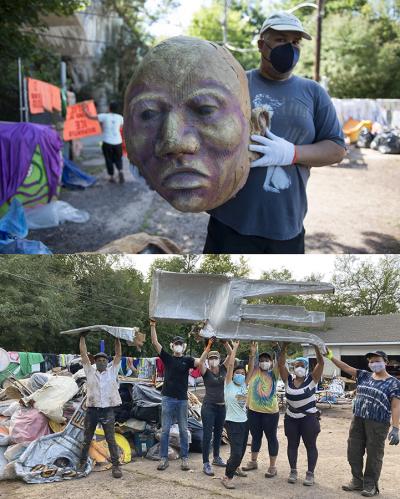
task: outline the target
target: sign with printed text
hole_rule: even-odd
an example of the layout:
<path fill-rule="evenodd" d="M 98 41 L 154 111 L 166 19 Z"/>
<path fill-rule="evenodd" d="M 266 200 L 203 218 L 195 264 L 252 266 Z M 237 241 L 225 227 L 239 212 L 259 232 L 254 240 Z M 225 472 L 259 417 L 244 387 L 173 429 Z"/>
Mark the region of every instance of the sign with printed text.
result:
<path fill-rule="evenodd" d="M 46 111 L 52 112 L 57 111 L 61 111 L 61 101 L 60 88 L 56 87 L 56 86 L 43 81 L 30 78 L 27 78 L 28 82 L 28 87 L 29 109 L 31 114 L 38 114 L 43 113 Z"/>
<path fill-rule="evenodd" d="M 65 141 L 75 140 L 83 137 L 95 135 L 100 135 L 102 132 L 100 124 L 97 118 L 97 113 L 94 101 L 84 101 L 67 107 L 67 113 L 66 120 L 64 124 L 64 128 L 63 137 Z"/>

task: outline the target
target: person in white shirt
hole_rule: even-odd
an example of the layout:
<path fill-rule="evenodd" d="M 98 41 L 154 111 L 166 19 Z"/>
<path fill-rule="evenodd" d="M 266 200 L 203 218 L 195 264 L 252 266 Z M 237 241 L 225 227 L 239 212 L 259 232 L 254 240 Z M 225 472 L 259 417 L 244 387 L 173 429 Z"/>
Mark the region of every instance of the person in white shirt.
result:
<path fill-rule="evenodd" d="M 101 113 L 96 116 L 89 113 L 86 105 L 82 108 L 89 119 L 97 119 L 100 123 L 102 127 L 102 151 L 105 159 L 107 171 L 109 175 L 109 181 L 113 183 L 115 182 L 114 173 L 114 164 L 117 169 L 120 183 L 124 182 L 122 158 L 122 141 L 121 128 L 123 124 L 123 116 L 117 113 L 118 105 L 114 102 L 109 103 L 109 112 L 105 113 Z"/>
<path fill-rule="evenodd" d="M 117 445 L 115 439 L 115 424 L 114 407 L 121 405 L 121 399 L 119 394 L 117 378 L 121 359 L 121 345 L 120 340 L 116 337 L 115 344 L 115 355 L 111 364 L 108 366 L 108 357 L 103 351 L 94 356 L 96 367 L 92 366 L 88 357 L 84 333 L 80 338 L 80 352 L 83 366 L 86 376 L 87 399 L 86 401 L 87 409 L 84 422 L 84 439 L 78 471 L 84 471 L 86 466 L 89 449 L 92 439 L 98 423 L 102 425 L 111 456 L 112 464 L 112 477 L 119 478 L 123 475 L 119 466 L 119 454 Z"/>

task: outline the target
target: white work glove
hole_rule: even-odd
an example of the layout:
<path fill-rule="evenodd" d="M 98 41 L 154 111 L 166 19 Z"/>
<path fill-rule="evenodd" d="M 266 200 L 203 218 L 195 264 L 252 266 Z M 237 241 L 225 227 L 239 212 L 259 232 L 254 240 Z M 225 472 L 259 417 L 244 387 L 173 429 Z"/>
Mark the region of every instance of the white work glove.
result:
<path fill-rule="evenodd" d="M 273 134 L 268 129 L 266 132 L 266 137 L 258 135 L 252 135 L 251 139 L 256 142 L 260 143 L 261 145 L 250 144 L 249 149 L 251 151 L 263 154 L 263 156 L 251 163 L 251 167 L 284 166 L 293 164 L 295 159 L 295 145 L 289 142 L 284 139 Z"/>

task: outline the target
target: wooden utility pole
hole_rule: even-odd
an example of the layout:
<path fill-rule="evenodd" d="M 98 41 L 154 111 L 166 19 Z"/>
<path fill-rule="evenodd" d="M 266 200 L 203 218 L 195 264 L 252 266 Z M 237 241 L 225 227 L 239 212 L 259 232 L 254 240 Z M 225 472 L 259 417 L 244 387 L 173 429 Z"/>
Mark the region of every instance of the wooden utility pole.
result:
<path fill-rule="evenodd" d="M 320 80 L 320 68 L 321 50 L 321 46 L 322 24 L 323 12 L 324 0 L 318 0 L 317 3 L 318 7 L 317 16 L 317 26 L 316 41 L 315 64 L 314 78 L 318 83 Z"/>

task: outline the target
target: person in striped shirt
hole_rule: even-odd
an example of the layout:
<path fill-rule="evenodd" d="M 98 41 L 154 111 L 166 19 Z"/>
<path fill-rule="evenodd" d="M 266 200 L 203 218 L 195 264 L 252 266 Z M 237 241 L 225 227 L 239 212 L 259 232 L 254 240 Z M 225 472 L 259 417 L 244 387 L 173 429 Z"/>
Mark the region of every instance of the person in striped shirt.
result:
<path fill-rule="evenodd" d="M 309 486 L 314 485 L 314 472 L 318 457 L 318 452 L 316 444 L 317 437 L 320 432 L 319 414 L 316 407 L 316 397 L 315 392 L 323 371 L 324 361 L 319 349 L 315 347 L 317 363 L 312 372 L 309 372 L 309 360 L 304 357 L 297 357 L 294 362 L 294 375 L 290 374 L 286 366 L 286 354 L 287 344 L 283 345 L 278 361 L 280 375 L 286 386 L 286 394 L 287 408 L 284 420 L 284 428 L 288 443 L 287 453 L 290 466 L 289 483 L 297 483 L 297 461 L 300 438 L 302 439 L 307 451 L 308 469 L 302 485 Z"/>

